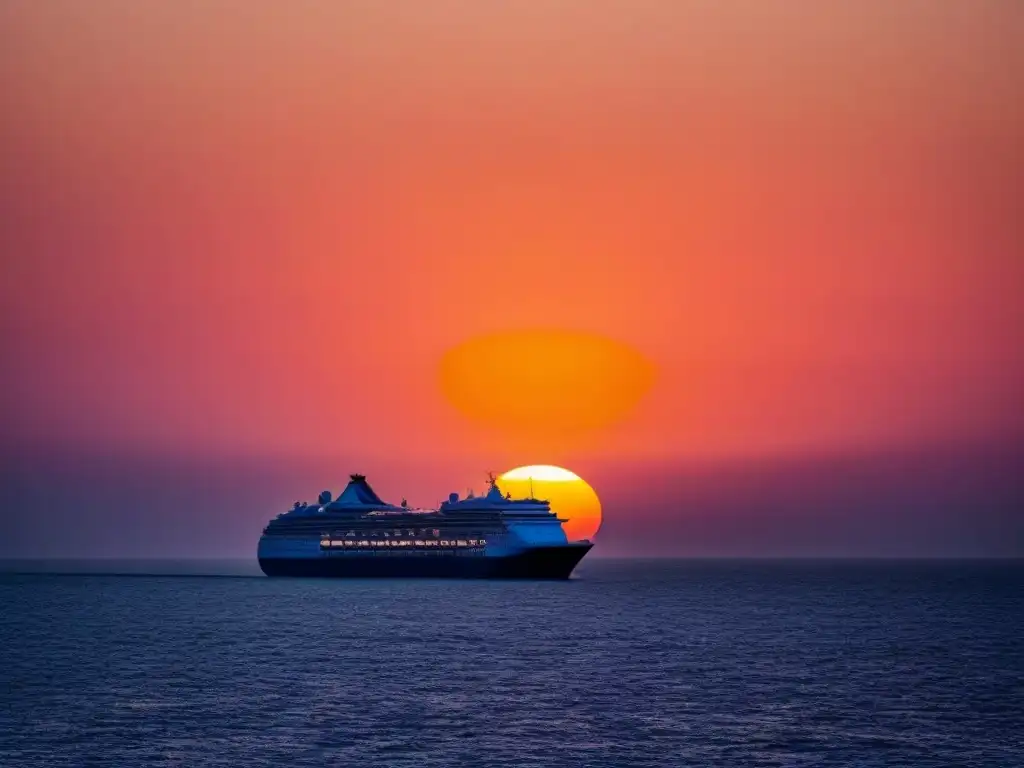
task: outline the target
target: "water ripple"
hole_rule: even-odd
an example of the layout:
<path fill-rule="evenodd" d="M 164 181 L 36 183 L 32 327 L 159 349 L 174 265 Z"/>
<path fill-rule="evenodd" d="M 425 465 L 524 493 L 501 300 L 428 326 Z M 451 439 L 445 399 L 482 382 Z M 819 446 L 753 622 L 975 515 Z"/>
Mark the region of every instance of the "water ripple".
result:
<path fill-rule="evenodd" d="M 1024 565 L 1002 563 L 618 563 L 593 560 L 569 583 L 309 581 L 206 578 L 1 575 L 0 766 L 319 766 L 327 764 L 409 767 L 467 766 L 1024 766 Z"/>

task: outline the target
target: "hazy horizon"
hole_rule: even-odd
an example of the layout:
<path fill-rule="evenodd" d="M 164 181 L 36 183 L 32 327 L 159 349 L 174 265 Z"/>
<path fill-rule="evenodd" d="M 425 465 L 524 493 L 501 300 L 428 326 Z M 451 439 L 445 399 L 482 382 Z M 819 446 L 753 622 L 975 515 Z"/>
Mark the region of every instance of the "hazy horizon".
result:
<path fill-rule="evenodd" d="M 592 556 L 621 557 L 1024 557 L 1024 494 L 1019 477 L 1024 441 L 997 444 L 776 458 L 663 463 L 580 460 L 571 462 L 600 493 L 605 519 Z M 250 558 L 263 525 L 297 499 L 312 499 L 323 488 L 338 492 L 351 472 L 363 472 L 386 501 L 408 496 L 411 505 L 427 507 L 483 478 L 475 460 L 410 462 L 396 470 L 383 461 L 170 458 L 65 453 L 53 455 L 5 452 L 2 479 L 5 494 L 0 517 L 0 558 L 78 558 L 98 555 L 109 558 Z"/>

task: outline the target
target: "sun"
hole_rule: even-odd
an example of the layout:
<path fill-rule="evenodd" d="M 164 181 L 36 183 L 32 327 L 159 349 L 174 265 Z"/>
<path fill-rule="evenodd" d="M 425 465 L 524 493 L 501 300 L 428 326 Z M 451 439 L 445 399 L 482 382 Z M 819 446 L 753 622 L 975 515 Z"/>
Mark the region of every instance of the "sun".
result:
<path fill-rule="evenodd" d="M 504 473 L 497 479 L 501 489 L 511 494 L 512 498 L 527 498 L 532 494 L 535 498 L 549 500 L 553 512 L 568 522 L 562 524 L 569 541 L 593 539 L 601 526 L 602 516 L 600 500 L 592 487 L 575 473 L 560 467 L 549 465 L 520 466 Z"/>

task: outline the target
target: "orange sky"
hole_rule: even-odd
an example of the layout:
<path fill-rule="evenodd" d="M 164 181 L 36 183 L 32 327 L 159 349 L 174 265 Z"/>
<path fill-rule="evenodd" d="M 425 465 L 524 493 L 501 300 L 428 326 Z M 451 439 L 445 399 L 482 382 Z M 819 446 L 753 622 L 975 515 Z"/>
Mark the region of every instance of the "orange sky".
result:
<path fill-rule="evenodd" d="M 765 455 L 1019 436 L 1024 430 L 1024 270 L 1019 207 L 1024 119 L 1024 14 L 1016 0 L 685 3 L 645 0 L 480 3 L 476 0 L 322 2 L 73 0 L 8 0 L 0 8 L 0 188 L 4 279 L 0 284 L 4 388 L 0 403 L 8 440 L 219 455 L 306 456 L 413 463 L 422 457 L 478 470 L 539 462 Z M 439 392 L 436 367 L 444 351 L 478 334 L 537 326 L 597 332 L 628 344 L 657 364 L 659 379 L 631 418 L 573 446 L 511 444 L 461 418 Z"/>

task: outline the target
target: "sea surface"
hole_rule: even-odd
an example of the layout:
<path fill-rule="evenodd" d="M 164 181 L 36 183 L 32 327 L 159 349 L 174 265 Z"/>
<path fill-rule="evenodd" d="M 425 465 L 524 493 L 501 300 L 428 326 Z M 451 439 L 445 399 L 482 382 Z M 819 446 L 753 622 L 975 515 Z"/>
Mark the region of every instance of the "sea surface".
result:
<path fill-rule="evenodd" d="M 666 766 L 1024 766 L 1024 564 L 1019 562 L 613 561 L 591 557 L 569 582 L 273 580 L 260 576 L 255 563 L 0 563 L 0 767 L 42 766 Z"/>

